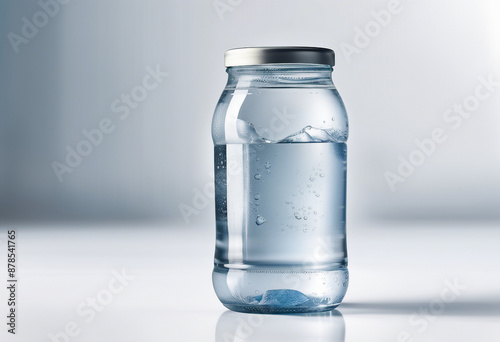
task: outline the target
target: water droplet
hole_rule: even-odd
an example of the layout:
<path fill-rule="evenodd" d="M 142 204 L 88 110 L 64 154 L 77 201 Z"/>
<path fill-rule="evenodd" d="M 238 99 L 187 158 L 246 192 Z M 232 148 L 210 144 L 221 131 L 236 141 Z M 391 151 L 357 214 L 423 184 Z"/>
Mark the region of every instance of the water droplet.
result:
<path fill-rule="evenodd" d="M 334 121 L 335 121 L 335 117 L 332 117 L 331 120 Z"/>
<path fill-rule="evenodd" d="M 320 197 L 320 194 L 318 193 L 315 194 L 316 197 Z"/>
<path fill-rule="evenodd" d="M 260 292 L 257 290 L 254 292 L 257 294 Z"/>
<path fill-rule="evenodd" d="M 258 180 L 262 179 L 262 175 L 260 174 L 255 174 L 254 177 L 257 181 Z"/>
<path fill-rule="evenodd" d="M 309 218 L 306 216 L 304 216 L 303 219 L 306 220 Z"/>
<path fill-rule="evenodd" d="M 261 225 L 265 223 L 266 221 L 267 220 L 263 217 L 259 215 L 260 216 L 257 216 L 255 223 L 260 226 Z"/>
<path fill-rule="evenodd" d="M 298 212 L 295 212 L 294 214 L 295 218 L 299 220 L 302 219 L 302 215 Z"/>
<path fill-rule="evenodd" d="M 321 178 L 324 178 L 325 176 L 324 172 L 323 174 L 322 172 L 320 175 Z"/>
<path fill-rule="evenodd" d="M 272 168 L 271 167 L 271 163 L 270 162 L 266 162 L 265 164 L 265 168 L 268 169 Z"/>
<path fill-rule="evenodd" d="M 315 179 L 314 177 L 310 177 L 310 181 L 312 182 L 316 180 Z"/>
<path fill-rule="evenodd" d="M 255 194 L 254 198 L 255 200 L 259 200 L 260 198 L 260 194 Z"/>

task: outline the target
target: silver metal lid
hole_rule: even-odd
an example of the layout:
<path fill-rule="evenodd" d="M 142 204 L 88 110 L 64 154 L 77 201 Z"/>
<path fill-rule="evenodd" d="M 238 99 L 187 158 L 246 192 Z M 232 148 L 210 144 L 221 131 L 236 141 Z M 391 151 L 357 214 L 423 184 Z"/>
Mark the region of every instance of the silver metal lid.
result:
<path fill-rule="evenodd" d="M 241 48 L 231 49 L 225 52 L 225 67 L 240 66 L 285 63 L 295 63 L 318 64 L 334 66 L 335 62 L 335 58 L 334 51 L 326 48 L 310 47 L 247 47 Z"/>

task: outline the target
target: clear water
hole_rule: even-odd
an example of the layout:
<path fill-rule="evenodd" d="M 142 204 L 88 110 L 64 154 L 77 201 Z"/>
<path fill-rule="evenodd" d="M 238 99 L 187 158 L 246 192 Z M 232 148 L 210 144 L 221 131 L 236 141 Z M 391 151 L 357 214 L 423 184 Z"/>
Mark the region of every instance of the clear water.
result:
<path fill-rule="evenodd" d="M 338 143 L 334 131 L 307 127 L 277 142 L 272 143 L 257 135 L 250 124 L 242 122 L 240 127 L 250 144 L 215 145 L 216 210 L 217 234 L 213 280 L 216 291 L 223 304 L 232 310 L 248 312 L 304 312 L 328 310 L 338 305 L 346 293 L 348 281 L 345 224 L 346 144 Z"/>

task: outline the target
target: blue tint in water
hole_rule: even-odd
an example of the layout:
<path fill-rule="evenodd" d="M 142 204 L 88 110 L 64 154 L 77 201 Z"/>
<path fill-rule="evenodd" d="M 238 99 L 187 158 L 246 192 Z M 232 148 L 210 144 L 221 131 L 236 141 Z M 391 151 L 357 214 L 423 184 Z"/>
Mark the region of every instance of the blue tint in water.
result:
<path fill-rule="evenodd" d="M 300 292 L 295 290 L 285 289 L 278 289 L 276 290 L 269 290 L 263 295 L 261 297 L 259 301 L 259 305 L 268 305 L 278 307 L 291 307 L 299 305 L 305 303 L 310 299 L 307 296 Z"/>

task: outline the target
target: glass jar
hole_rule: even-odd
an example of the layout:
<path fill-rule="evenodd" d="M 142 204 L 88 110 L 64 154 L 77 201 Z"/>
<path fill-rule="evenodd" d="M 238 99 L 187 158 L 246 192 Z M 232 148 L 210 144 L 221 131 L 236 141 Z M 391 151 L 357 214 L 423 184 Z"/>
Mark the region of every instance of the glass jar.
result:
<path fill-rule="evenodd" d="M 243 48 L 230 50 L 225 53 L 228 81 L 216 107 L 212 125 L 215 157 L 216 221 L 216 245 L 213 276 L 214 287 L 220 301 L 228 308 L 235 311 L 272 313 L 293 312 L 311 312 L 329 310 L 339 305 L 347 291 L 348 279 L 346 241 L 346 142 L 348 135 L 348 120 L 344 105 L 332 81 L 334 54 L 330 49 L 303 47 L 269 47 L 265 48 Z"/>

